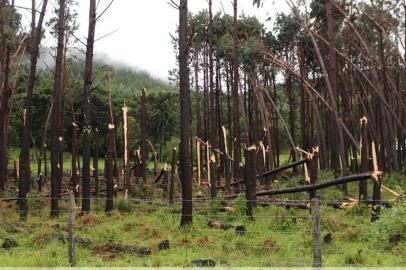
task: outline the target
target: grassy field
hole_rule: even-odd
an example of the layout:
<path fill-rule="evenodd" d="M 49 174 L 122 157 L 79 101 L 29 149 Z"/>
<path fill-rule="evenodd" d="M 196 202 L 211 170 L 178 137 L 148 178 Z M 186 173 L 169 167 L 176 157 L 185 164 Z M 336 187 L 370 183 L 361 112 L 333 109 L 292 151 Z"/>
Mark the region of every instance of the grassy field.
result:
<path fill-rule="evenodd" d="M 109 216 L 104 213 L 104 200 L 92 202 L 92 214 L 87 216 L 77 216 L 76 235 L 92 240 L 91 245 L 84 247 L 76 246 L 77 266 L 193 266 L 193 260 L 202 259 L 211 259 L 219 266 L 311 266 L 312 261 L 311 238 L 311 223 L 309 210 L 291 209 L 273 206 L 255 208 L 255 221 L 251 222 L 244 217 L 245 198 L 239 197 L 233 201 L 225 201 L 220 198 L 212 202 L 194 203 L 194 223 L 183 229 L 179 228 L 180 216 L 180 205 L 170 206 L 150 204 L 118 198 L 115 202 L 115 210 Z M 406 266 L 406 217 L 406 203 L 401 203 L 383 210 L 380 222 L 370 223 L 371 208 L 364 205 L 355 204 L 343 209 L 322 206 L 320 210 L 322 237 L 331 232 L 333 241 L 329 243 L 322 243 L 323 253 L 323 266 Z M 18 243 L 18 247 L 8 250 L 0 248 L 0 266 L 68 266 L 68 245 L 54 237 L 61 233 L 66 235 L 67 214 L 66 202 L 62 202 L 62 213 L 58 219 L 49 219 L 49 202 L 42 200 L 31 200 L 28 223 L 19 223 L 15 202 L 0 203 L 0 236 L 11 237 Z M 115 252 L 106 249 L 110 241 L 151 249 L 151 255 L 142 256 L 120 252 Z M 243 225 L 246 229 L 246 235 L 236 235 L 234 228 L 227 230 L 213 229 L 208 226 L 208 220 L 216 220 L 236 226 Z M 317 193 L 324 199 L 342 199 L 341 193 L 335 186 Z M 148 199 L 162 200 L 162 191 L 152 186 L 137 187 L 143 190 L 144 194 L 150 194 Z M 400 175 L 386 176 L 388 186 L 396 189 L 397 185 L 404 183 L 405 178 Z M 297 184 L 301 177 L 296 177 L 287 182 L 275 183 L 275 188 Z M 294 200 L 308 199 L 308 194 L 293 194 L 283 198 Z M 170 250 L 159 250 L 158 245 L 164 240 L 169 240 Z M 221 212 L 217 211 L 222 204 L 232 207 L 233 212 Z M 350 184 L 349 188 L 351 197 L 356 197 L 357 184 Z M 390 243 L 389 238 L 397 234 L 401 237 L 399 243 Z M 331 173 L 321 173 L 319 178 L 324 179 L 331 177 Z M 383 199 L 394 198 L 390 193 L 383 192 Z"/>

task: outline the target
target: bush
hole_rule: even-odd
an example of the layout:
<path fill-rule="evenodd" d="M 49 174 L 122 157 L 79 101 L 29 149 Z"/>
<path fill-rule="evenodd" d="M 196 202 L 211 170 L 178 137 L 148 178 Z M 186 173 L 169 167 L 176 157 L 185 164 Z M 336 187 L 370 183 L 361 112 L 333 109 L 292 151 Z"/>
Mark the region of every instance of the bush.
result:
<path fill-rule="evenodd" d="M 388 240 L 395 235 L 406 235 L 406 202 L 403 202 L 399 205 L 394 206 L 391 208 L 382 210 L 381 219 L 373 223 L 371 233 L 371 240 L 375 246 L 389 247 L 394 245 Z"/>
<path fill-rule="evenodd" d="M 132 203 L 128 200 L 121 198 L 117 200 L 115 200 L 116 204 L 116 208 L 122 213 L 128 213 L 132 212 L 133 208 L 133 207 Z"/>

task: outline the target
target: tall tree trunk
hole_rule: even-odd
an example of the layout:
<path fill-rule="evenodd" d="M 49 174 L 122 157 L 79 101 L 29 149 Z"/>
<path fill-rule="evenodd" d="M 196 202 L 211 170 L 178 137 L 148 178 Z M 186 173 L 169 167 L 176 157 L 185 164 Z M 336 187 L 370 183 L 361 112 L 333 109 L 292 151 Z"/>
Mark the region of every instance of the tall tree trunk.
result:
<path fill-rule="evenodd" d="M 239 95 L 239 50 L 238 27 L 237 21 L 238 17 L 238 0 L 233 0 L 234 17 L 233 20 L 233 39 L 234 43 L 233 56 L 233 71 L 234 71 L 232 87 L 232 98 L 233 120 L 233 126 L 234 158 L 234 178 L 240 178 L 241 176 L 240 168 L 241 154 L 241 146 L 240 123 L 240 118 Z"/>
<path fill-rule="evenodd" d="M 209 71 L 209 80 L 210 102 L 210 145 L 212 149 L 217 148 L 217 144 L 216 140 L 217 136 L 216 105 L 215 107 L 216 93 L 214 87 L 214 76 L 213 53 L 214 53 L 213 48 L 213 31 L 212 0 L 209 0 L 209 12 L 208 35 L 208 39 Z M 217 172 L 216 168 L 218 164 L 213 151 L 210 160 L 210 166 L 211 166 L 210 170 L 211 176 L 210 174 L 211 186 L 211 199 L 215 198 L 217 194 Z"/>
<path fill-rule="evenodd" d="M 93 72 L 93 55 L 95 34 L 96 20 L 96 0 L 90 0 L 89 17 L 89 22 L 87 42 L 86 52 L 86 56 L 84 80 L 84 97 L 83 95 L 84 116 L 83 148 L 82 182 L 82 213 L 86 213 L 90 212 L 90 170 L 91 148 L 91 136 L 90 134 L 92 129 L 91 112 L 91 91 Z"/>
<path fill-rule="evenodd" d="M 142 88 L 141 93 L 141 105 L 140 112 L 141 120 L 140 118 L 141 128 L 141 161 L 142 159 L 141 168 L 141 173 L 144 184 L 147 180 L 147 131 L 148 127 L 147 118 L 147 111 L 146 90 Z"/>
<path fill-rule="evenodd" d="M 180 109 L 181 113 L 180 140 L 180 175 L 182 191 L 182 210 L 181 227 L 192 222 L 192 182 L 190 168 L 189 138 L 190 134 L 190 106 L 189 108 L 190 100 L 189 80 L 188 59 L 188 14 L 188 0 L 180 0 L 179 9 L 179 67 L 180 89 Z"/>
<path fill-rule="evenodd" d="M 30 138 L 32 115 L 32 98 L 36 75 L 36 69 L 39 52 L 39 47 L 42 36 L 42 26 L 47 5 L 47 0 L 44 0 L 37 27 L 35 26 L 36 20 L 36 1 L 32 0 L 32 29 L 30 47 L 31 45 L 30 72 L 27 84 L 27 94 L 24 124 L 22 134 L 22 143 L 20 155 L 20 177 L 19 182 L 20 214 L 20 218 L 25 220 L 27 211 L 25 198 L 28 191 L 31 180 L 30 161 L 29 157 L 30 153 Z M 24 200 L 20 200 L 24 198 Z"/>
<path fill-rule="evenodd" d="M 62 148 L 60 137 L 62 128 L 61 125 L 62 100 L 63 84 L 63 71 L 64 63 L 63 59 L 64 55 L 65 27 L 65 11 L 66 5 L 65 0 L 60 0 L 59 3 L 58 26 L 58 40 L 57 51 L 54 80 L 53 103 L 53 110 L 51 124 L 52 129 L 51 130 L 51 217 L 55 217 L 59 215 L 59 208 L 58 204 L 59 198 L 59 193 L 61 182 L 61 174 L 59 161 Z"/>
<path fill-rule="evenodd" d="M 112 211 L 113 209 L 114 181 L 113 179 L 114 175 L 114 168 L 113 164 L 114 160 L 115 135 L 114 129 L 115 131 L 114 119 L 112 109 L 112 95 L 111 78 L 109 73 L 108 78 L 108 97 L 109 113 L 108 136 L 107 148 L 105 168 L 106 182 L 106 203 L 105 212 L 108 213 Z"/>

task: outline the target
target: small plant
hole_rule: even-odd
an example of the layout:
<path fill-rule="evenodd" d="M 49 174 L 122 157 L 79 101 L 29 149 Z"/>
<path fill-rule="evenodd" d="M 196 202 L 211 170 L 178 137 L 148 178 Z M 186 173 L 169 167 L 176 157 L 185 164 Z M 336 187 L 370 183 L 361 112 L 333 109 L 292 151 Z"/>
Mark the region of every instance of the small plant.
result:
<path fill-rule="evenodd" d="M 234 201 L 235 203 L 236 213 L 240 215 L 245 215 L 246 213 L 247 206 L 247 202 L 245 196 L 246 195 L 240 194 L 242 195 L 238 195 Z"/>
<path fill-rule="evenodd" d="M 120 211 L 118 212 L 125 213 L 129 213 L 133 211 L 133 207 L 132 203 L 128 200 L 122 198 L 115 201 L 116 203 L 116 208 Z"/>
<path fill-rule="evenodd" d="M 217 197 L 207 203 L 207 211 L 208 215 L 212 218 L 214 218 L 216 217 L 220 207 L 227 205 L 223 197 L 217 196 Z"/>

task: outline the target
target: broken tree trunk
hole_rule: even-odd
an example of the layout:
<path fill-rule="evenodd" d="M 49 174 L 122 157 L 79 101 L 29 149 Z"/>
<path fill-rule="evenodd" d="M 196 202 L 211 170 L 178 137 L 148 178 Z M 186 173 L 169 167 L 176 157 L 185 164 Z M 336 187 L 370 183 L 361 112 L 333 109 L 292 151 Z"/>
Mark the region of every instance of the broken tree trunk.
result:
<path fill-rule="evenodd" d="M 368 151 L 368 120 L 365 116 L 360 120 L 361 124 L 361 146 L 360 144 L 361 150 L 361 172 L 365 172 L 369 171 Z M 366 180 L 364 180 L 359 182 L 359 199 L 362 203 L 362 201 L 366 202 L 368 199 L 368 191 L 367 184 Z"/>
<path fill-rule="evenodd" d="M 305 163 L 309 161 L 308 157 L 303 159 L 299 160 L 289 164 L 287 164 L 264 173 L 262 176 L 262 177 L 266 177 L 274 175 L 282 171 L 284 171 L 291 168 L 298 166 Z"/>
<path fill-rule="evenodd" d="M 173 205 L 174 201 L 174 185 L 176 174 L 176 160 L 177 162 L 176 155 L 176 148 L 173 148 L 172 153 L 171 173 L 171 174 L 169 186 L 169 205 Z"/>
<path fill-rule="evenodd" d="M 108 129 L 108 147 L 107 151 L 106 172 L 106 192 L 107 190 L 106 205 L 105 212 L 111 212 L 113 209 L 113 204 L 114 186 L 113 179 L 114 175 L 113 170 L 113 161 L 114 149 L 113 151 L 114 145 L 114 126 L 113 124 L 109 124 Z"/>
<path fill-rule="evenodd" d="M 260 191 L 256 193 L 256 196 L 264 196 L 284 194 L 303 192 L 308 192 L 313 190 L 317 190 L 336 185 L 353 182 L 357 181 L 370 179 L 373 173 L 371 172 L 364 173 L 348 176 L 343 177 L 312 185 L 299 186 L 288 188 L 270 190 Z M 234 198 L 239 195 L 233 194 L 235 195 L 224 196 L 227 198 Z"/>
<path fill-rule="evenodd" d="M 124 184 L 126 191 L 131 191 L 130 175 L 130 171 L 128 159 L 128 132 L 127 119 L 128 119 L 127 115 L 128 111 L 128 107 L 124 104 L 124 107 L 122 108 L 123 114 L 123 123 L 124 151 Z"/>
<path fill-rule="evenodd" d="M 94 140 L 93 159 L 93 169 L 94 169 L 93 173 L 95 189 L 95 196 L 98 197 L 99 197 L 99 170 L 98 166 L 99 152 L 98 133 L 98 130 L 99 129 L 95 128 L 94 135 Z"/>
<path fill-rule="evenodd" d="M 247 204 L 247 210 L 246 214 L 250 220 L 253 220 L 253 207 L 255 206 L 256 196 L 256 147 L 254 146 L 250 146 L 245 152 L 245 157 L 246 163 L 244 173 L 244 179 L 245 189 Z"/>
<path fill-rule="evenodd" d="M 315 150 L 314 148 L 312 155 L 307 164 L 309 165 L 310 183 L 311 185 L 315 185 L 317 183 L 318 169 L 318 159 L 319 153 L 318 146 Z M 311 200 L 316 197 L 316 190 L 313 190 L 309 192 L 310 196 L 310 200 Z"/>

